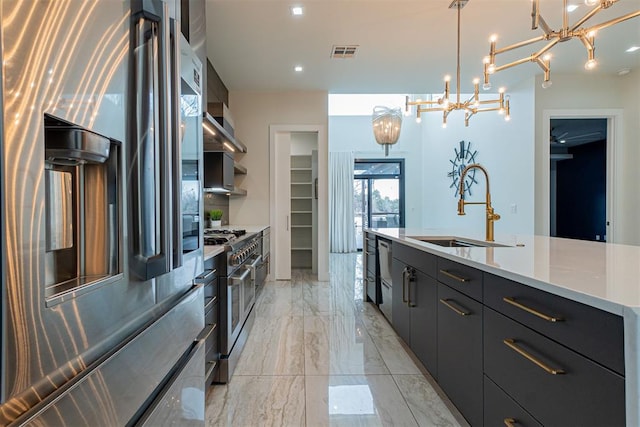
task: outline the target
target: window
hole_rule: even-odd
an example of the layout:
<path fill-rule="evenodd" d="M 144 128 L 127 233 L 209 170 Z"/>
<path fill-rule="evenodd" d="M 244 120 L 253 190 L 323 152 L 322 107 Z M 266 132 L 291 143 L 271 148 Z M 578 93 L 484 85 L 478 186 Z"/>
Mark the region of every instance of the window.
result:
<path fill-rule="evenodd" d="M 363 249 L 363 228 L 404 228 L 404 159 L 387 159 L 379 160 L 375 159 L 355 160 L 354 169 L 354 219 L 356 230 L 356 243 L 359 250 Z"/>

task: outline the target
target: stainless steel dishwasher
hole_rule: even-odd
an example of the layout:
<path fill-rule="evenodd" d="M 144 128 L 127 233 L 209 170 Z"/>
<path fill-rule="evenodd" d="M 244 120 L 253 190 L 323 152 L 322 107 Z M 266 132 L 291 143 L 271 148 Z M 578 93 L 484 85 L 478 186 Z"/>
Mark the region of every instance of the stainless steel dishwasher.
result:
<path fill-rule="evenodd" d="M 379 304 L 379 307 L 384 316 L 391 322 L 392 320 L 392 288 L 393 286 L 391 273 L 392 259 L 392 248 L 391 241 L 379 239 L 378 242 L 378 252 L 380 273 L 381 293 L 381 300 Z"/>

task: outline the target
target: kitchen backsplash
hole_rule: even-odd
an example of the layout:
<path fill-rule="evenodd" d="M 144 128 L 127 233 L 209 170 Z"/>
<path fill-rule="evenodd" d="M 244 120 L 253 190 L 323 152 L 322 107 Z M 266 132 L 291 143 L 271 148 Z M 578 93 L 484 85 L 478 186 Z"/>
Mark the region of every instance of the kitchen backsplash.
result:
<path fill-rule="evenodd" d="M 222 221 L 222 225 L 228 225 L 230 221 L 229 214 L 229 197 L 225 195 L 221 195 L 212 193 L 204 193 L 204 201 L 205 221 L 207 217 L 207 212 L 214 209 L 218 209 L 223 211 Z"/>

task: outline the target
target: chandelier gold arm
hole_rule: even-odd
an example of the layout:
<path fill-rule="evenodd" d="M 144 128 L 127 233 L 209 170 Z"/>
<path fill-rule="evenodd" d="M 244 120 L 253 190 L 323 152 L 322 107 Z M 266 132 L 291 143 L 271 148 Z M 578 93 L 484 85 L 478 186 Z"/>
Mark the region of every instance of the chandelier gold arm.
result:
<path fill-rule="evenodd" d="M 405 102 L 405 112 L 409 113 L 410 107 L 416 106 L 416 117 L 417 121 L 421 121 L 421 114 L 429 112 L 443 112 L 443 127 L 446 126 L 447 118 L 451 111 L 458 110 L 465 110 L 465 126 L 468 126 L 470 117 L 479 112 L 490 111 L 499 111 L 506 114 L 504 119 L 509 120 L 510 116 L 509 101 L 507 99 L 505 104 L 504 90 L 500 89 L 500 94 L 498 99 L 485 100 L 479 100 L 479 79 L 474 79 L 474 94 L 462 103 L 460 90 L 461 84 L 461 68 L 460 64 L 461 36 L 461 10 L 469 0 L 453 0 L 449 7 L 457 9 L 457 18 L 456 83 L 455 102 L 450 101 L 450 76 L 445 77 L 445 87 L 444 94 L 436 100 L 419 100 L 411 101 L 407 95 Z M 477 107 L 484 104 L 497 104 L 496 108 L 488 109 L 478 109 Z M 485 72 L 485 82 L 487 77 Z"/>
<path fill-rule="evenodd" d="M 489 53 L 484 62 L 484 89 L 490 88 L 490 75 L 509 68 L 528 62 L 536 62 L 544 72 L 543 88 L 550 86 L 550 58 L 543 57 L 556 43 L 567 41 L 573 38 L 579 39 L 587 51 L 587 61 L 584 67 L 589 70 L 595 68 L 596 64 L 595 55 L 595 35 L 598 31 L 636 17 L 640 16 L 640 10 L 601 23 L 588 28 L 579 28 L 599 12 L 612 6 L 620 0 L 601 0 L 589 11 L 573 25 L 569 25 L 567 6 L 567 0 L 563 0 L 563 27 L 557 31 L 552 30 L 540 13 L 539 0 L 532 0 L 532 30 L 541 28 L 544 33 L 543 35 L 496 49 L 496 36 L 491 36 Z M 496 55 L 546 40 L 550 41 L 544 47 L 529 56 L 501 65 L 496 65 Z"/>

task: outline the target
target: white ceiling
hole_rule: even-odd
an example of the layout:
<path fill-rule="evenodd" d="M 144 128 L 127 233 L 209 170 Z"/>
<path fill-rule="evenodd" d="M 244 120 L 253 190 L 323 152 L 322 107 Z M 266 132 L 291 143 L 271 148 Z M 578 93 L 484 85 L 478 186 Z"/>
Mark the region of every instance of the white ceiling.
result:
<path fill-rule="evenodd" d="M 452 75 L 452 92 L 455 92 L 456 50 L 456 10 L 449 8 L 450 0 L 207 0 L 207 50 L 209 58 L 229 90 L 273 91 L 304 90 L 325 90 L 331 93 L 440 93 L 443 89 L 443 76 Z M 462 10 L 461 65 L 462 92 L 471 92 L 473 77 L 482 77 L 482 58 L 488 54 L 490 34 L 498 34 L 497 48 L 541 35 L 541 30 L 531 31 L 531 0 L 471 0 Z M 596 57 L 599 63 L 598 69 L 591 72 L 615 75 L 620 69 L 627 68 L 640 73 L 640 50 L 632 54 L 624 52 L 630 45 L 640 45 L 640 16 L 598 32 L 596 40 Z M 573 39 L 552 48 L 551 80 L 555 73 L 584 73 L 586 52 L 580 41 Z M 491 79 L 494 86 L 511 86 L 542 72 L 536 64 L 527 63 L 495 74 Z M 588 26 L 640 9 L 640 0 L 621 0 L 616 4 L 588 21 Z M 562 21 L 561 13 L 563 0 L 540 0 L 542 15 L 553 29 L 559 29 Z M 360 49 L 354 59 L 330 59 L 331 46 L 340 44 L 358 44 Z M 538 44 L 513 51 L 515 55 L 499 55 L 496 61 L 498 65 L 529 55 L 544 44 Z M 570 24 L 582 17 L 588 9 L 581 0 L 568 0 L 581 6 L 569 16 Z M 305 14 L 301 17 L 293 17 L 289 11 L 292 5 L 303 5 Z M 303 65 L 303 73 L 294 73 L 294 65 Z"/>

